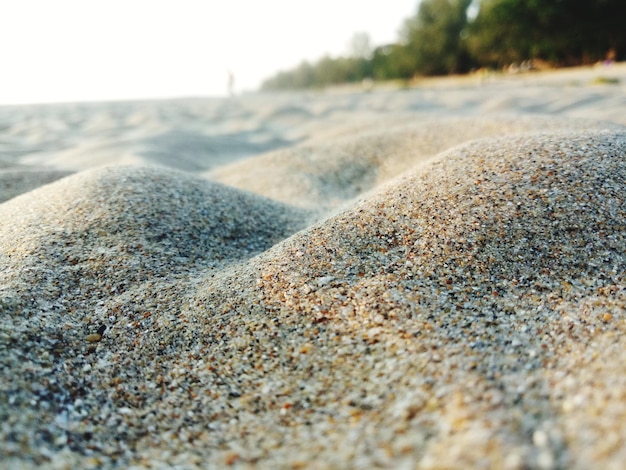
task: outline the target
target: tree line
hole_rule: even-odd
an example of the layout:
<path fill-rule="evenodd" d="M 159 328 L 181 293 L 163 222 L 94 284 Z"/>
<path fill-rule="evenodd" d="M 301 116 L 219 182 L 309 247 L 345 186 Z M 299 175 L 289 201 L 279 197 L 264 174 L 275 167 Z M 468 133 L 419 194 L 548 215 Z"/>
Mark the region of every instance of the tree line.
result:
<path fill-rule="evenodd" d="M 358 82 L 369 78 L 377 80 L 410 79 L 416 76 L 426 76 L 465 73 L 478 68 L 499 68 L 512 63 L 533 60 L 556 66 L 568 66 L 590 64 L 606 59 L 621 60 L 626 59 L 626 0 L 421 0 L 415 15 L 404 22 L 397 42 L 372 49 L 368 47 L 367 36 L 362 33 L 354 37 L 351 56 L 337 58 L 325 57 L 315 63 L 303 62 L 295 69 L 281 72 L 263 82 L 261 88 L 265 90 L 310 88 L 350 82 Z"/>

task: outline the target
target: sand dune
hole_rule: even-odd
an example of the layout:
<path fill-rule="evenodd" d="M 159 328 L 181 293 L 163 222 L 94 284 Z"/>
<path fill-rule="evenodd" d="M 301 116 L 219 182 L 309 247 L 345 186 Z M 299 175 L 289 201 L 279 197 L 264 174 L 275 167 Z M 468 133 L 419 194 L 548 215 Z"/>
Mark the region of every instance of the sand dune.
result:
<path fill-rule="evenodd" d="M 185 174 L 157 168 L 139 167 L 112 167 L 81 172 L 13 199 L 0 206 L 0 217 L 5 221 L 0 230 L 4 259 L 14 277 L 9 286 L 34 286 L 38 291 L 26 294 L 37 301 L 60 301 L 67 295 L 74 297 L 76 289 L 95 300 L 124 291 L 129 287 L 150 279 L 175 278 L 193 271 L 213 269 L 237 260 L 249 258 L 304 227 L 309 216 L 305 211 L 293 209 L 273 201 Z M 81 306 L 92 305 L 93 301 L 86 298 Z"/>
<path fill-rule="evenodd" d="M 318 93 L 246 96 L 227 100 L 183 100 L 0 108 L 0 367 L 0 457 L 7 468 L 454 468 L 619 468 L 626 457 L 626 281 L 626 141 L 624 84 L 593 86 L 593 74 L 626 74 L 617 68 L 509 78 L 489 83 L 429 82 L 414 90 L 379 89 L 367 94 L 341 89 Z"/>
<path fill-rule="evenodd" d="M 263 357 L 227 382 L 263 409 L 264 432 L 276 430 L 268 437 L 283 445 L 268 457 L 276 464 L 292 460 L 342 466 L 344 462 L 395 466 L 418 463 L 425 467 L 581 467 L 593 466 L 600 451 L 605 465 L 625 457 L 617 436 L 623 436 L 623 364 L 625 236 L 623 187 L 626 177 L 624 133 L 599 132 L 485 140 L 457 148 L 350 209 L 292 237 L 217 284 L 208 280 L 194 295 L 193 306 L 221 319 L 219 326 L 238 339 L 234 349 L 245 357 Z M 233 353 L 211 347 L 211 360 L 224 365 Z M 271 409 L 282 403 L 296 404 L 287 421 Z M 237 311 L 256 312 L 239 317 L 222 299 L 241 299 Z M 230 439 L 257 423 L 246 422 L 231 429 Z M 241 453 L 243 459 L 264 455 L 253 446 Z M 600 444 L 608 431 L 615 437 L 611 447 Z M 205 334 L 218 334 L 210 326 Z"/>

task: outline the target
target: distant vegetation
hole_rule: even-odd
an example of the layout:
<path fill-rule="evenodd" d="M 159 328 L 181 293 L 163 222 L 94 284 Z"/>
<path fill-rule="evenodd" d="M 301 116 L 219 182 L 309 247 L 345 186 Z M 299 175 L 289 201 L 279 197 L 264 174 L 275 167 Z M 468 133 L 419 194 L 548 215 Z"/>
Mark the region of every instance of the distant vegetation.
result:
<path fill-rule="evenodd" d="M 467 72 L 481 68 L 499 68 L 514 63 L 533 61 L 556 66 L 584 65 L 607 59 L 625 59 L 626 52 L 626 0 L 421 0 L 415 16 L 404 21 L 398 42 L 372 49 L 364 32 L 354 36 L 349 57 L 325 57 L 313 64 L 305 62 L 293 70 L 281 72 L 262 83 L 262 89 L 266 90 L 310 88 L 373 79 L 377 80 L 410 79 L 416 76 L 442 75 Z"/>

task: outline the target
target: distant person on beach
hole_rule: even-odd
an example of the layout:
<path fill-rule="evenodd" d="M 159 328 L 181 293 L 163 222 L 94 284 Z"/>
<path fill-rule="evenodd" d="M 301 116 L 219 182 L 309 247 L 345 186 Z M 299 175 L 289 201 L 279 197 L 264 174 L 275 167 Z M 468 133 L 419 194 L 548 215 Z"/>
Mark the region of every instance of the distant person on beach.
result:
<path fill-rule="evenodd" d="M 228 76 L 227 87 L 229 96 L 234 96 L 234 88 L 235 80 L 234 73 L 230 70 L 228 70 Z"/>

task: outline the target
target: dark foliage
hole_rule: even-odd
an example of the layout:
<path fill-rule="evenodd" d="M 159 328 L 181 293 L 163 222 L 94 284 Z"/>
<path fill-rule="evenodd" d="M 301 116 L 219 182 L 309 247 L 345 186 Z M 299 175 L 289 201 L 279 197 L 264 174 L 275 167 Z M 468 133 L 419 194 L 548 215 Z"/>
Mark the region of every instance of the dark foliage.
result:
<path fill-rule="evenodd" d="M 398 79 L 410 79 L 417 75 L 441 75 L 466 72 L 473 68 L 484 67 L 500 67 L 515 62 L 538 59 L 556 66 L 589 64 L 606 59 L 626 60 L 626 0 L 421 0 L 415 16 L 405 21 L 398 43 L 379 47 L 369 54 L 356 57 L 324 58 L 314 64 L 304 62 L 295 69 L 280 73 L 264 82 L 261 88 L 266 90 L 322 87 L 333 84 L 355 82 L 368 78 L 379 80 Z M 467 14 L 468 9 L 478 7 L 478 13 L 470 19 Z M 358 40 L 362 44 L 368 44 L 362 33 Z"/>

